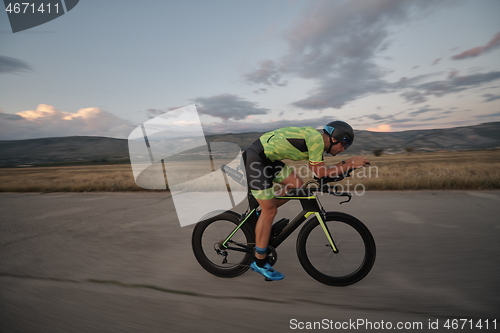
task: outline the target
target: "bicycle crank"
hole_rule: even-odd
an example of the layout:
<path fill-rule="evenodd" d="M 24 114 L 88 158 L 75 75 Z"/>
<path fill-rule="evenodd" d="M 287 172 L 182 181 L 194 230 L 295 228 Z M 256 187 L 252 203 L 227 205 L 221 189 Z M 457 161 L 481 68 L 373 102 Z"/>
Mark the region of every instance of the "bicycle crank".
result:
<path fill-rule="evenodd" d="M 276 251 L 274 247 L 270 245 L 268 245 L 267 252 L 267 258 L 270 265 L 272 266 L 276 263 L 278 256 Z"/>

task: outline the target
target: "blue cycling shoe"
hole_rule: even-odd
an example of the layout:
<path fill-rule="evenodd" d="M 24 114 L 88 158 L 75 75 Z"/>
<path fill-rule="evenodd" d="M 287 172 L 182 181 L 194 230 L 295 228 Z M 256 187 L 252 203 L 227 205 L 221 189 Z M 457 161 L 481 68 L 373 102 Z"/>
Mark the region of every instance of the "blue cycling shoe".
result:
<path fill-rule="evenodd" d="M 282 273 L 275 271 L 269 263 L 266 263 L 264 267 L 259 267 L 256 263 L 255 261 L 250 264 L 250 266 L 251 270 L 259 273 L 264 276 L 267 281 L 272 281 L 281 280 L 285 277 Z"/>

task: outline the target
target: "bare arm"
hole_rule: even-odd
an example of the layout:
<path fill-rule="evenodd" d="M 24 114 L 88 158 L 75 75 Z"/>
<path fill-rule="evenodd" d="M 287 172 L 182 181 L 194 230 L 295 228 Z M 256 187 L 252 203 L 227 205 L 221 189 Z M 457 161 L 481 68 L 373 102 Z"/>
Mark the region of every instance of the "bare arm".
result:
<path fill-rule="evenodd" d="M 350 170 L 359 168 L 364 167 L 370 163 L 366 158 L 360 156 L 351 158 L 336 164 L 329 167 L 326 167 L 324 163 L 312 164 L 309 163 L 309 167 L 314 174 L 319 178 L 325 177 L 326 176 L 331 177 L 335 177 L 341 174 L 343 174 Z"/>

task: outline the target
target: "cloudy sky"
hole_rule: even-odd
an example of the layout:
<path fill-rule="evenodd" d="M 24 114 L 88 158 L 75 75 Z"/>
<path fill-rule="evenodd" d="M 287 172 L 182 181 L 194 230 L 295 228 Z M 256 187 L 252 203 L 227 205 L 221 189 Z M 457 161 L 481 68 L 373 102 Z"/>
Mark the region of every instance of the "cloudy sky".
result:
<path fill-rule="evenodd" d="M 95 135 L 125 138 L 137 125 L 174 108 L 196 103 L 206 133 L 261 131 L 292 125 L 318 127 L 334 119 L 350 122 L 354 128 L 384 131 L 454 127 L 500 120 L 500 1 L 496 0 L 369 0 L 344 1 L 256 0 L 166 1 L 82 0 L 74 9 L 59 18 L 37 27 L 13 34 L 5 11 L 0 14 L 0 140 L 77 135 Z"/>

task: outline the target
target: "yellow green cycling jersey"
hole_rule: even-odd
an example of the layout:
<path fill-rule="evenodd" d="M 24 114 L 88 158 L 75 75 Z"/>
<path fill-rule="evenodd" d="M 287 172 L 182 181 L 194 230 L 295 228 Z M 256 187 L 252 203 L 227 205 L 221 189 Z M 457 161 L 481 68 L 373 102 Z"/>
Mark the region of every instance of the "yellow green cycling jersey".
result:
<path fill-rule="evenodd" d="M 313 127 L 285 127 L 263 134 L 260 138 L 266 157 L 272 161 L 287 159 L 294 160 L 307 160 L 312 164 L 317 164 L 323 162 L 324 142 L 321 133 Z"/>

